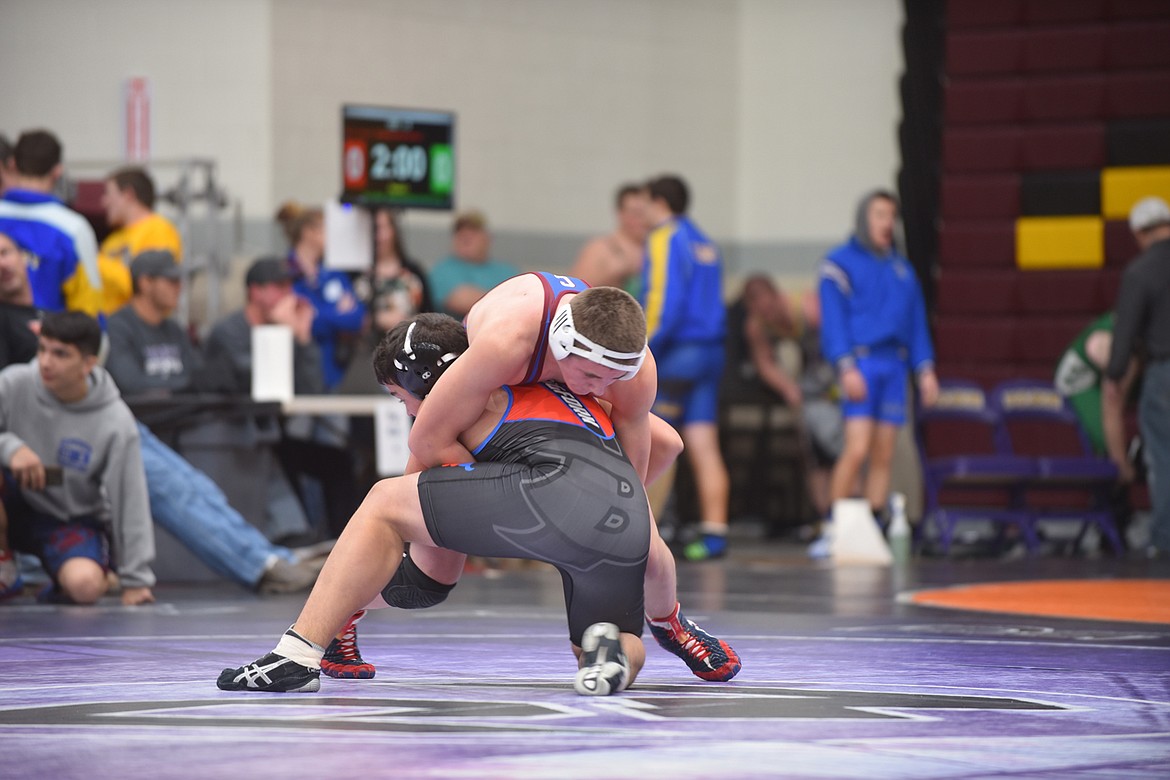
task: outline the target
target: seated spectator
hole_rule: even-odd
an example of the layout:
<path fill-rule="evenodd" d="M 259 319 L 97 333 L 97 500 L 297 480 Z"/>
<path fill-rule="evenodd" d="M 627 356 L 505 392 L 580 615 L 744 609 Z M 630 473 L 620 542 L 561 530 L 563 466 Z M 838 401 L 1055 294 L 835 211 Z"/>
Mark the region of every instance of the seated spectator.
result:
<path fill-rule="evenodd" d="M 7 137 L 0 132 L 0 195 L 2 195 L 7 188 L 7 182 L 8 172 L 13 160 L 14 148 Z"/>
<path fill-rule="evenodd" d="M 164 444 L 140 421 L 139 433 L 152 513 L 155 521 L 178 539 L 213 571 L 262 593 L 282 593 L 306 589 L 313 584 L 329 545 L 294 550 L 273 544 L 234 509 L 214 481 Z M 107 369 L 125 396 L 185 394 L 198 391 L 217 392 L 216 373 L 204 370 L 202 356 L 185 331 L 172 319 L 181 291 L 181 272 L 172 254 L 166 251 L 150 251 L 137 256 L 131 266 L 134 294 L 128 305 L 114 314 L 109 321 L 110 352 Z"/>
<path fill-rule="evenodd" d="M 62 174 L 62 147 L 55 135 L 45 130 L 33 130 L 21 134 L 14 149 L 12 164 L 5 169 L 5 192 L 0 197 L 0 229 L 38 261 L 28 268 L 35 306 L 50 311 L 69 309 L 97 311 L 96 291 L 102 290 L 97 263 L 97 244 L 93 229 L 84 217 L 66 206 L 51 193 Z"/>
<path fill-rule="evenodd" d="M 398 323 L 418 313 L 434 311 L 425 271 L 408 253 L 393 211 L 384 208 L 374 210 L 375 245 L 372 266 L 356 280 L 354 288 L 360 300 L 365 304 L 367 315 L 363 338 L 338 389 L 343 394 L 380 394 L 385 391 L 375 380 L 371 361 L 374 349 L 384 334 Z"/>
<path fill-rule="evenodd" d="M 41 314 L 33 304 L 32 290 L 28 275 L 28 255 L 6 234 L 0 231 L 0 370 L 11 363 L 28 362 L 35 356 L 37 348 L 37 327 Z"/>
<path fill-rule="evenodd" d="M 0 372 L 0 459 L 4 482 L 2 501 L 13 549 L 38 556 L 53 581 L 43 596 L 47 600 L 81 604 L 95 604 L 109 589 L 108 570 L 115 560 L 125 606 L 153 602 L 154 575 L 149 565 L 154 556 L 154 538 L 136 423 L 109 375 L 97 365 L 102 332 L 97 321 L 79 311 L 48 314 L 42 324 L 36 363 L 12 365 Z"/>
<path fill-rule="evenodd" d="M 312 305 L 315 315 L 312 319 L 312 337 L 320 350 L 324 389 L 333 390 L 342 378 L 363 324 L 366 309 L 355 294 L 349 278 L 344 272 L 324 267 L 325 231 L 323 211 L 319 208 L 306 208 L 289 201 L 281 207 L 276 216 L 283 228 L 290 245 L 288 262 L 293 272 L 293 291 Z"/>
<path fill-rule="evenodd" d="M 293 291 L 293 271 L 283 258 L 263 257 L 252 263 L 246 274 L 246 303 L 242 309 L 226 316 L 213 327 L 207 342 L 206 359 L 232 393 L 250 396 L 252 383 L 252 329 L 257 326 L 278 324 L 288 326 L 293 334 L 293 369 L 294 391 L 297 395 L 321 394 L 324 390 L 320 351 L 312 336 L 312 325 L 316 312 L 311 303 Z M 287 473 L 301 483 L 300 474 L 315 480 L 324 490 L 323 509 L 315 506 L 318 524 L 329 522 L 330 536 L 336 536 L 359 502 L 354 482 L 352 461 L 344 447 L 321 445 L 322 436 L 313 429 L 317 421 L 309 417 L 287 419 L 283 426 L 284 435 L 279 437 L 282 462 Z M 304 509 L 280 511 L 288 496 L 278 483 L 284 479 L 273 473 L 269 487 L 274 491 L 268 514 L 270 524 L 266 532 L 270 539 L 280 540 L 290 525 L 302 525 L 306 520 Z M 279 420 L 271 419 L 266 424 L 277 430 L 282 427 Z M 304 495 L 304 484 L 298 485 Z"/>
<path fill-rule="evenodd" d="M 492 288 L 520 272 L 515 265 L 490 258 L 491 238 L 485 217 L 479 211 L 467 211 L 457 215 L 453 223 L 451 253 L 433 268 L 428 278 L 434 302 L 443 311 L 461 321 L 478 300 Z"/>
<path fill-rule="evenodd" d="M 170 221 L 154 211 L 155 197 L 154 182 L 144 169 L 136 167 L 118 169 L 106 179 L 103 202 L 108 222 L 115 230 L 103 241 L 99 250 L 98 265 L 102 283 L 101 294 L 95 294 L 99 304 L 97 309 L 87 313 L 110 315 L 122 308 L 130 299 L 133 293 L 130 264 L 135 257 L 148 250 L 169 251 L 178 262 L 182 260 L 182 242 L 178 231 Z"/>
<path fill-rule="evenodd" d="M 569 275 L 581 279 L 592 286 L 612 286 L 621 288 L 638 298 L 641 278 L 643 249 L 649 226 L 646 213 L 647 195 L 644 185 L 625 184 L 618 189 L 615 199 L 616 228 L 609 234 L 592 239 L 583 247 Z"/>
<path fill-rule="evenodd" d="M 743 297 L 745 309 L 743 335 L 753 374 L 772 392 L 798 411 L 810 497 L 819 517 L 825 517 L 829 512 L 828 489 L 832 467 L 840 453 L 843 442 L 843 421 L 836 396 L 835 371 L 821 356 L 819 330 L 819 302 L 815 291 L 806 292 L 800 299 L 801 319 L 797 320 L 788 299 L 766 275 L 755 275 L 746 280 Z"/>

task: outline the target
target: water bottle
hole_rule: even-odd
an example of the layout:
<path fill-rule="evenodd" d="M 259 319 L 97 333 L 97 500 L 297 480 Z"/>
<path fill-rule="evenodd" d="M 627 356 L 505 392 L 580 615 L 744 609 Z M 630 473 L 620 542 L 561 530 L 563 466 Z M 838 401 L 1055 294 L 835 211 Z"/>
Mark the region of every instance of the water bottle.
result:
<path fill-rule="evenodd" d="M 901 493 L 895 492 L 890 495 L 891 519 L 888 532 L 888 540 L 895 564 L 900 566 L 906 564 L 911 559 L 912 531 L 906 515 L 906 497 Z"/>

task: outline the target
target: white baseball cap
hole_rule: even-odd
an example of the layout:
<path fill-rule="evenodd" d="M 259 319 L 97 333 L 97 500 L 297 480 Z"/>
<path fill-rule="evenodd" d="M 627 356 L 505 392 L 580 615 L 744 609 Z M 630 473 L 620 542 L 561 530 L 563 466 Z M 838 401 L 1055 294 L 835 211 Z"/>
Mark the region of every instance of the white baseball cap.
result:
<path fill-rule="evenodd" d="M 1143 231 L 1161 224 L 1170 224 L 1170 208 L 1164 200 L 1155 196 L 1150 196 L 1138 201 L 1131 210 L 1129 216 L 1129 224 L 1132 231 L 1137 232 Z"/>

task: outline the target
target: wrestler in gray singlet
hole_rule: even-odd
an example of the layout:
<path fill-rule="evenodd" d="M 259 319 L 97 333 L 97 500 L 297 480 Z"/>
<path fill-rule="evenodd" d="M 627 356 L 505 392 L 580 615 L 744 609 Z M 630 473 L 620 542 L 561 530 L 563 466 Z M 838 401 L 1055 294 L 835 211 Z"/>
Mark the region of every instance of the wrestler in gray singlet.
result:
<path fill-rule="evenodd" d="M 613 622 L 623 631 L 641 636 L 643 625 L 643 583 L 650 539 L 650 518 L 646 495 L 639 478 L 614 435 L 611 421 L 591 397 L 583 401 L 562 386 L 551 383 L 509 388 L 509 407 L 500 423 L 474 452 L 476 462 L 426 470 L 419 475 L 418 491 L 428 531 L 439 546 L 477 556 L 541 560 L 555 566 L 562 576 L 572 642 L 579 645 L 583 631 L 594 622 Z"/>

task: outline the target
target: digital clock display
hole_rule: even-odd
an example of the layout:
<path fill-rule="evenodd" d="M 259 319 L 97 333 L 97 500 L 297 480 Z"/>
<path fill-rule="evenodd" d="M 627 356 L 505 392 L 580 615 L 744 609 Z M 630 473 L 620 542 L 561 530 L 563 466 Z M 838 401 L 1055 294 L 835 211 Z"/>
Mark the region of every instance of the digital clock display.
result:
<path fill-rule="evenodd" d="M 455 178 L 454 142 L 454 114 L 449 112 L 381 107 L 345 105 L 343 109 L 343 133 L 342 156 L 343 184 L 342 201 L 361 205 L 442 209 L 453 209 Z"/>

